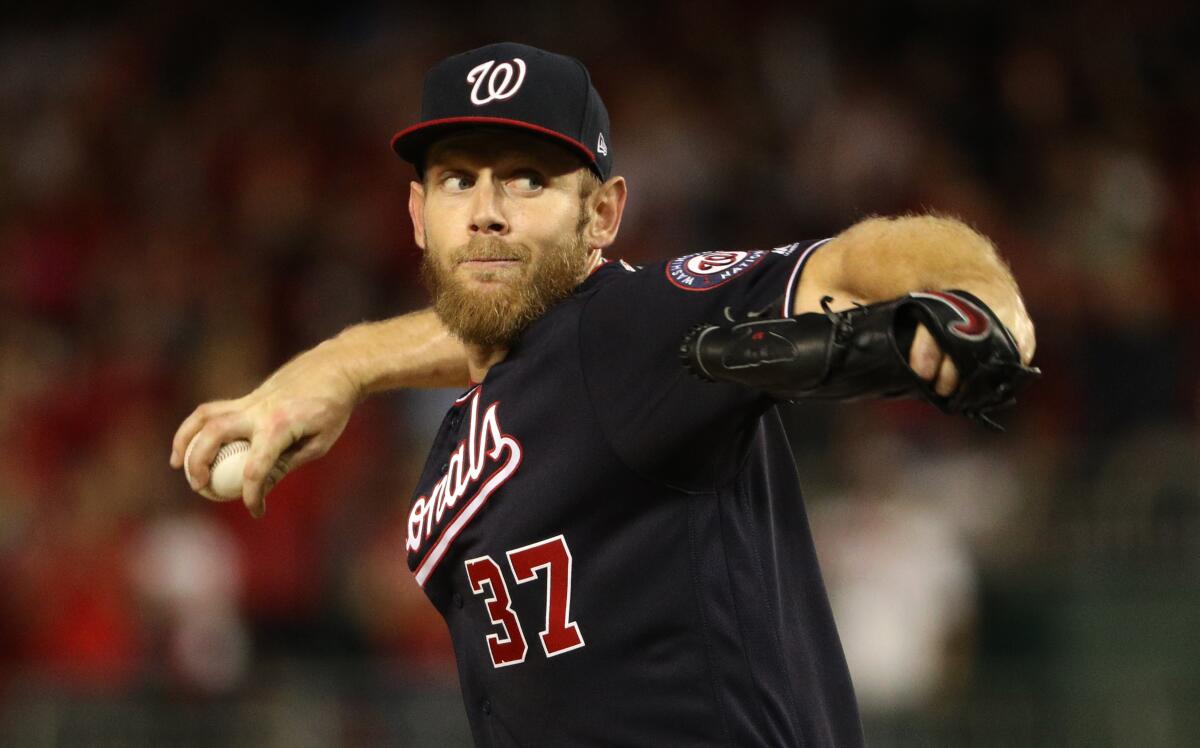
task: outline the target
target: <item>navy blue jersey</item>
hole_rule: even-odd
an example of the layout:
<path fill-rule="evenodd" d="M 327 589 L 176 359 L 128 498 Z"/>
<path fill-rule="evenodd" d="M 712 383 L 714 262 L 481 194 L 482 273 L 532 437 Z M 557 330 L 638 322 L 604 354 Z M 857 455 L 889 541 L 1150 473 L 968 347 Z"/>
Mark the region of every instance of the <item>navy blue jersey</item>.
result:
<path fill-rule="evenodd" d="M 788 308 L 805 260 L 819 244 L 803 243 L 773 250 L 705 253 L 638 268 L 610 261 L 526 330 L 505 359 L 452 405 L 436 438 L 410 510 L 407 547 L 410 567 L 451 630 L 471 730 L 478 746 L 855 746 L 863 742 L 853 691 L 817 564 L 793 459 L 772 399 L 754 390 L 696 380 L 679 364 L 678 346 L 690 328 L 778 304 L 777 314 Z"/>

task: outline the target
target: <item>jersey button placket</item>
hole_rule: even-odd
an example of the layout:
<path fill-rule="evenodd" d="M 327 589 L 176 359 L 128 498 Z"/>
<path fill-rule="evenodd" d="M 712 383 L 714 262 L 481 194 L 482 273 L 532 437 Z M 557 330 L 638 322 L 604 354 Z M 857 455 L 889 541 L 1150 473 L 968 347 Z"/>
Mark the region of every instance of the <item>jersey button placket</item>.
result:
<path fill-rule="evenodd" d="M 492 704 L 489 699 L 484 699 L 481 705 L 481 710 L 485 716 L 490 716 L 492 713 Z"/>
<path fill-rule="evenodd" d="M 461 594 L 457 592 L 452 594 L 452 602 L 455 607 L 459 609 L 463 609 L 464 602 L 463 598 Z"/>

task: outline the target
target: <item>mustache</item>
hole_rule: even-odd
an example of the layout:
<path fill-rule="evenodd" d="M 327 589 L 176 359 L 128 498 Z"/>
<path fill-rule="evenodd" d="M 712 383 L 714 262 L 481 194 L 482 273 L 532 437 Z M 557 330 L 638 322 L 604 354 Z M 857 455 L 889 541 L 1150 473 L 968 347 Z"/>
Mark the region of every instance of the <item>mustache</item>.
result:
<path fill-rule="evenodd" d="M 466 244 L 454 250 L 450 255 L 451 264 L 457 264 L 462 262 L 480 260 L 511 260 L 528 261 L 532 255 L 530 248 L 518 242 L 507 242 L 496 237 L 473 237 Z"/>

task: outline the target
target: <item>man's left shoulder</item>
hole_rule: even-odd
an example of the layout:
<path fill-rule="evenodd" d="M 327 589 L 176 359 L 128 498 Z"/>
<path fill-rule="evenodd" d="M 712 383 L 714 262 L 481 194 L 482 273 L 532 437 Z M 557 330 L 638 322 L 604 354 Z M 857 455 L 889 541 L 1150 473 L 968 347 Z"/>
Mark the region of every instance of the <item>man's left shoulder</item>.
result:
<path fill-rule="evenodd" d="M 667 281 L 676 288 L 690 292 L 704 292 L 713 290 L 730 282 L 760 264 L 769 257 L 771 251 L 758 249 L 749 250 L 724 250 L 692 253 L 667 260 L 664 265 L 664 274 Z"/>

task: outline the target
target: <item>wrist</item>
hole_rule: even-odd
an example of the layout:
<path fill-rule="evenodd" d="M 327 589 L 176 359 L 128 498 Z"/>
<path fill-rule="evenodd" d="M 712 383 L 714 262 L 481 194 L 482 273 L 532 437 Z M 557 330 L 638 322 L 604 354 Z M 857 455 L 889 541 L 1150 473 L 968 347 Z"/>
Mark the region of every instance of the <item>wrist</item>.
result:
<path fill-rule="evenodd" d="M 371 391 L 371 384 L 378 376 L 374 371 L 369 356 L 365 355 L 365 350 L 361 339 L 363 324 L 346 329 L 338 335 L 319 344 L 314 350 L 321 357 L 321 365 L 328 368 L 338 378 L 342 380 L 352 402 L 356 405 L 366 399 Z"/>

